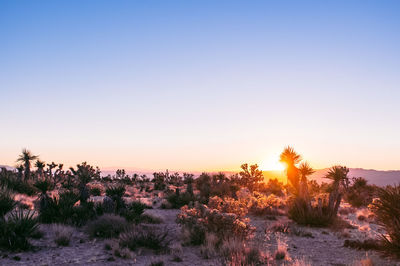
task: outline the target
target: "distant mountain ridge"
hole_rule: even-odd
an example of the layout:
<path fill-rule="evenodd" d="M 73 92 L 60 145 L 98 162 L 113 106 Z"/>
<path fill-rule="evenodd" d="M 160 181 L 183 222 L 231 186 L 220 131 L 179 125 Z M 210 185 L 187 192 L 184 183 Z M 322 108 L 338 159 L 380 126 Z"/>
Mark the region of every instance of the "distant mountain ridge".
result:
<path fill-rule="evenodd" d="M 392 185 L 400 183 L 400 170 L 391 170 L 387 171 L 379 170 L 368 169 L 358 168 L 350 168 L 348 177 L 352 178 L 353 177 L 362 177 L 366 179 L 369 184 L 374 184 L 380 186 Z M 317 169 L 314 174 L 310 176 L 310 179 L 315 180 L 319 183 L 324 182 L 328 182 L 329 180 L 324 178 L 330 168 L 326 168 L 324 169 Z M 276 178 L 286 180 L 285 174 L 279 171 L 263 171 L 265 177 Z"/>

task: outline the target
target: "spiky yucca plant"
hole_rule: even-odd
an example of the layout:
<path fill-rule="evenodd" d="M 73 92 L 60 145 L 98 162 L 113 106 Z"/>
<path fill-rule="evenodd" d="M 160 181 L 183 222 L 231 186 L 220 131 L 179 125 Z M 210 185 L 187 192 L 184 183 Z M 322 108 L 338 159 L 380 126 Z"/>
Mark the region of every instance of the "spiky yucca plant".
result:
<path fill-rule="evenodd" d="M 29 240 L 36 232 L 38 228 L 38 224 L 37 220 L 34 216 L 34 211 L 28 211 L 18 210 L 10 213 L 8 218 L 0 221 L 0 228 L 1 232 L 0 237 L 0 246 L 7 249 L 12 250 L 28 250 L 31 246 Z"/>
<path fill-rule="evenodd" d="M 400 198 L 400 184 L 395 186 L 389 186 L 385 188 L 379 188 L 378 193 L 379 199 L 373 202 L 371 207 L 377 218 L 378 223 L 386 229 L 387 235 L 382 235 L 383 242 L 387 249 L 395 254 L 400 257 L 400 204 L 399 206 Z"/>

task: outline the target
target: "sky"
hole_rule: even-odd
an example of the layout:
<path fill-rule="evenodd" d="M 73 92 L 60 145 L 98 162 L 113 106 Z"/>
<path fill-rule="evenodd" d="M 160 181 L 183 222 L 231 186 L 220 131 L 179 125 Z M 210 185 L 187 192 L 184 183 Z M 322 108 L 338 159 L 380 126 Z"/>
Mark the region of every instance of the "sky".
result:
<path fill-rule="evenodd" d="M 325 168 L 336 164 L 380 170 L 400 169 L 400 103 L 400 1 L 341 0 L 333 1 L 144 1 L 11 1 L 0 0 L 0 164 L 13 165 L 22 148 L 27 148 L 47 162 L 56 161 L 71 165 L 84 161 L 102 168 L 116 168 L 161 170 L 166 169 L 193 171 L 237 170 L 243 162 L 258 163 L 264 170 L 277 169 L 279 154 L 289 144 L 315 168 Z"/>

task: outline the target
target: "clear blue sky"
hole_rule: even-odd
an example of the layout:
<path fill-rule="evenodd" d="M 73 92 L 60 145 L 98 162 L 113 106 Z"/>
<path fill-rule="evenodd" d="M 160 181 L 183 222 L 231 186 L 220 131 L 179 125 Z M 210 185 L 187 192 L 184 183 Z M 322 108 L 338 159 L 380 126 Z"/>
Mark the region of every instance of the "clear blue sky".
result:
<path fill-rule="evenodd" d="M 316 169 L 339 163 L 352 167 L 384 169 L 400 169 L 400 129 L 400 1 L 94 1 L 8 1 L 0 0 L 0 116 L 2 124 L 0 131 L 0 164 L 13 164 L 22 147 L 26 147 L 45 160 L 74 164 L 85 160 L 102 167 L 129 167 L 147 169 L 181 169 L 185 170 L 236 169 L 242 162 L 257 163 L 270 168 L 285 145 L 293 145 Z"/>

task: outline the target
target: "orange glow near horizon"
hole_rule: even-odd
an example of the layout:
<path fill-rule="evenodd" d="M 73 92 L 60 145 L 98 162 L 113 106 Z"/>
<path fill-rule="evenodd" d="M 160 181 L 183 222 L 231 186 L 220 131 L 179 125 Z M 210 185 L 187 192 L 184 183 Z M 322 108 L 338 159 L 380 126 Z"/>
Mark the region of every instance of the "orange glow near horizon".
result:
<path fill-rule="evenodd" d="M 285 169 L 285 165 L 281 162 L 279 160 L 279 156 L 275 155 L 267 158 L 262 161 L 259 167 L 260 167 L 261 170 L 268 171 L 284 171 Z"/>

